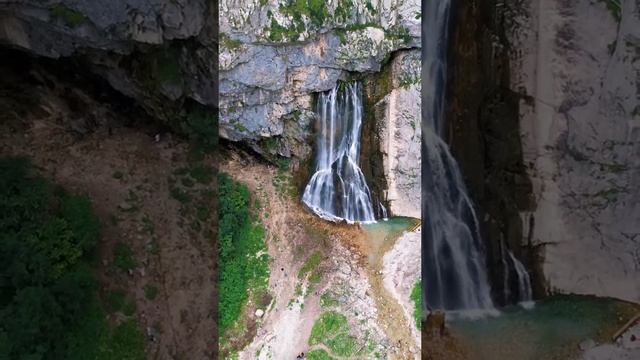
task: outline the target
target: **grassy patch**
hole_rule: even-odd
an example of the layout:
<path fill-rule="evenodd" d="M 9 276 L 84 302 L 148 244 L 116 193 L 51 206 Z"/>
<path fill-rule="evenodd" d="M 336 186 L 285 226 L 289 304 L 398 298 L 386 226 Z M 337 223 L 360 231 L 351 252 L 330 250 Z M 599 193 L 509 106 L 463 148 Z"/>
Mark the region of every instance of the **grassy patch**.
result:
<path fill-rule="evenodd" d="M 422 289 L 421 285 L 421 281 L 417 281 L 410 294 L 410 298 L 414 305 L 414 319 L 416 323 L 417 329 L 421 329 L 422 305 L 422 297 L 421 293 Z"/>
<path fill-rule="evenodd" d="M 309 352 L 305 355 L 308 360 L 332 360 L 333 358 L 329 356 L 329 355 L 325 350 L 319 349 L 318 350 L 314 350 Z"/>
<path fill-rule="evenodd" d="M 310 256 L 307 259 L 299 271 L 298 276 L 299 278 L 303 278 L 307 273 L 314 271 L 318 267 L 322 260 L 322 254 L 320 251 L 316 251 Z"/>
<path fill-rule="evenodd" d="M 349 327 L 345 316 L 336 312 L 331 311 L 321 314 L 318 320 L 314 323 L 309 340 L 309 345 L 324 344 L 336 355 L 341 356 L 352 356 L 356 351 L 357 342 L 355 338 L 349 334 Z"/>

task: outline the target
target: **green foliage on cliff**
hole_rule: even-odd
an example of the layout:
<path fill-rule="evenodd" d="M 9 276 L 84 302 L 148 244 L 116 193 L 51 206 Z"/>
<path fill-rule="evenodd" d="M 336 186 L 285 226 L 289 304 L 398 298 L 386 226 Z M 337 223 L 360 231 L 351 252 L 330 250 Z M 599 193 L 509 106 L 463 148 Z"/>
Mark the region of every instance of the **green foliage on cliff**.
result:
<path fill-rule="evenodd" d="M 269 260 L 265 243 L 265 233 L 262 225 L 251 211 L 251 197 L 248 188 L 244 185 L 233 180 L 228 174 L 220 173 L 218 177 L 219 197 L 219 252 L 218 256 L 219 266 L 219 328 L 222 335 L 240 316 L 243 307 L 252 291 L 255 294 L 266 290 L 269 276 L 268 264 Z"/>
<path fill-rule="evenodd" d="M 417 281 L 410 294 L 410 298 L 414 305 L 414 319 L 416 323 L 417 329 L 421 329 L 422 305 L 422 298 L 421 293 L 422 289 L 421 285 L 421 281 Z"/>
<path fill-rule="evenodd" d="M 325 0 L 289 0 L 286 4 L 280 6 L 280 10 L 283 14 L 291 16 L 294 20 L 297 23 L 302 21 L 301 16 L 303 15 L 310 19 L 311 23 L 317 27 L 321 27 L 324 23 L 326 18 L 330 15 Z"/>
<path fill-rule="evenodd" d="M 53 187 L 41 177 L 34 175 L 29 162 L 23 158 L 2 158 L 0 162 L 0 359 L 143 359 L 144 341 L 134 323 L 113 329 L 108 324 L 104 313 L 96 297 L 92 265 L 94 261 L 93 254 L 99 235 L 99 222 L 92 212 L 89 200 L 85 197 L 68 194 L 60 188 Z"/>
<path fill-rule="evenodd" d="M 291 19 L 291 24 L 287 25 L 280 24 L 273 16 L 271 12 L 267 13 L 271 21 L 268 30 L 269 34 L 268 39 L 275 42 L 286 41 L 296 41 L 300 34 L 304 33 L 307 29 L 304 18 L 306 17 L 313 26 L 317 28 L 321 28 L 329 16 L 329 11 L 324 0 L 289 0 L 285 3 L 280 5 L 280 12 Z"/>
<path fill-rule="evenodd" d="M 86 16 L 79 12 L 75 10 L 69 8 L 61 4 L 56 4 L 49 9 L 50 13 L 52 17 L 62 19 L 64 23 L 68 26 L 72 28 L 76 27 L 84 23 L 88 20 Z"/>

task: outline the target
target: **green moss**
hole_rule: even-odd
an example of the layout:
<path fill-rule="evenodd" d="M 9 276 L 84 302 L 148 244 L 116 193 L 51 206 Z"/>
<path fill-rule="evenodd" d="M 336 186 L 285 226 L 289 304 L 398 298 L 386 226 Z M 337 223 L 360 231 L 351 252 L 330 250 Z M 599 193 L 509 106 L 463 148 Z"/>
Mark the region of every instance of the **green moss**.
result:
<path fill-rule="evenodd" d="M 65 24 L 70 27 L 74 28 L 88 21 L 87 17 L 78 11 L 69 8 L 64 5 L 60 4 L 56 4 L 49 9 L 50 13 L 52 17 L 62 19 Z"/>

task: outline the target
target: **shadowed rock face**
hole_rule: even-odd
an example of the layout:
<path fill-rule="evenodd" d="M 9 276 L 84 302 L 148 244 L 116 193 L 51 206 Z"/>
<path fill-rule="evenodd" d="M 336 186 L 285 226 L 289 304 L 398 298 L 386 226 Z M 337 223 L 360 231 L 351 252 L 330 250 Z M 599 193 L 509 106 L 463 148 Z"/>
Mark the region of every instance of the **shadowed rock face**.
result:
<path fill-rule="evenodd" d="M 566 292 L 611 296 L 634 301 L 640 301 L 638 241 L 640 235 L 638 177 L 640 145 L 638 135 L 638 42 L 640 25 L 637 1 L 623 1 L 621 14 L 608 8 L 604 2 L 539 0 L 531 2 L 518 1 L 497 9 L 494 0 L 458 4 L 453 61 L 455 65 L 450 74 L 449 117 L 451 126 L 449 140 L 478 208 L 488 252 L 488 262 L 495 296 L 496 283 L 502 274 L 497 255 L 501 238 L 527 266 L 533 278 L 535 295 L 541 296 L 549 292 Z"/>
<path fill-rule="evenodd" d="M 420 48 L 420 3 L 416 0 L 394 0 L 307 2 L 276 0 L 175 1 L 171 0 L 61 1 L 51 4 L 28 0 L 0 4 L 0 43 L 37 55 L 53 58 L 73 57 L 89 67 L 92 72 L 106 79 L 111 86 L 136 102 L 149 114 L 182 133 L 199 132 L 203 126 L 212 127 L 219 115 L 219 128 L 210 130 L 222 138 L 248 146 L 267 159 L 273 160 L 281 156 L 294 158 L 294 163 L 311 158 L 314 119 L 313 100 L 317 93 L 333 88 L 338 81 L 356 77 L 368 77 L 380 71 L 396 51 Z M 379 156 L 372 156 L 378 170 L 370 172 L 372 177 L 385 178 Z M 385 203 L 384 186 L 374 191 L 378 203 Z M 372 142 L 371 151 L 378 150 L 377 142 Z M 219 19 L 220 37 L 215 36 Z M 218 102 L 218 89 L 220 112 L 214 107 Z M 374 132 L 376 127 L 366 123 Z M 292 9 L 293 3 L 302 5 Z"/>
<path fill-rule="evenodd" d="M 199 0 L 186 2 L 159 0 L 145 1 L 127 0 L 100 2 L 86 1 L 61 1 L 56 4 L 49 4 L 38 1 L 4 2 L 0 4 L 0 43 L 26 51 L 32 54 L 53 58 L 74 56 L 91 66 L 93 72 L 103 77 L 117 90 L 139 102 L 150 114 L 179 129 L 181 120 L 180 107 L 188 99 L 207 107 L 213 106 L 217 100 L 217 86 L 211 79 L 217 77 L 217 53 L 215 47 L 216 10 L 209 1 Z"/>

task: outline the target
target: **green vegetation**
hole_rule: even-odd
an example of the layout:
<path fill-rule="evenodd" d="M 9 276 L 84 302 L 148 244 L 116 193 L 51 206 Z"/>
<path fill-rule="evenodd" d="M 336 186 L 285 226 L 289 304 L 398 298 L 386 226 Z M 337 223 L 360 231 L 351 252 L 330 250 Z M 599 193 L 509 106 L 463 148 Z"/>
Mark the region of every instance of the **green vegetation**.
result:
<path fill-rule="evenodd" d="M 218 177 L 219 199 L 219 285 L 219 322 L 220 334 L 224 335 L 225 330 L 239 318 L 245 303 L 252 292 L 259 299 L 261 294 L 267 291 L 268 280 L 269 276 L 268 267 L 269 258 L 266 250 L 264 229 L 258 220 L 256 215 L 251 212 L 253 208 L 249 191 L 245 185 L 235 182 L 228 174 L 222 173 Z"/>
<path fill-rule="evenodd" d="M 267 13 L 272 22 L 268 28 L 269 35 L 268 39 L 275 42 L 286 41 L 296 41 L 301 33 L 306 32 L 306 26 L 303 17 L 309 19 L 310 23 L 317 28 L 322 27 L 325 21 L 329 16 L 329 12 L 325 0 L 288 0 L 287 3 L 280 5 L 280 12 L 284 15 L 288 16 L 291 20 L 291 24 L 286 26 L 281 24 L 275 19 L 271 13 Z"/>
<path fill-rule="evenodd" d="M 213 168 L 200 164 L 192 164 L 189 169 L 189 176 L 194 179 L 198 183 L 208 185 L 212 182 L 215 174 Z"/>
<path fill-rule="evenodd" d="M 242 46 L 242 42 L 240 40 L 232 39 L 226 34 L 224 33 L 220 33 L 219 37 L 220 45 L 225 48 L 232 50 L 236 50 L 240 48 Z"/>
<path fill-rule="evenodd" d="M 306 16 L 311 22 L 311 23 L 317 27 L 321 27 L 324 23 L 325 20 L 329 15 L 325 0 L 288 0 L 286 4 L 280 6 L 280 11 L 284 14 L 292 17 L 295 24 L 303 22 L 301 16 Z"/>
<path fill-rule="evenodd" d="M 399 40 L 406 44 L 412 41 L 412 37 L 410 34 L 408 29 L 402 26 L 398 26 L 396 27 L 391 29 L 386 32 L 387 37 L 391 38 L 389 39 Z"/>
<path fill-rule="evenodd" d="M 304 31 L 304 28 L 300 29 L 296 26 L 286 27 L 281 25 L 275 18 L 271 18 L 271 23 L 269 29 L 269 40 L 276 42 L 287 41 L 295 41 L 298 37 L 301 32 Z"/>
<path fill-rule="evenodd" d="M 191 111 L 190 111 L 184 120 L 181 124 L 182 130 L 189 138 L 193 145 L 193 151 L 195 151 L 200 158 L 205 153 L 210 153 L 217 147 L 218 135 L 217 119 L 214 118 L 215 114 L 210 113 L 203 109 L 196 109 Z"/>
<path fill-rule="evenodd" d="M 317 350 L 315 350 L 311 351 L 306 354 L 306 358 L 309 360 L 331 360 L 334 358 L 331 358 L 327 352 L 321 349 Z"/>
<path fill-rule="evenodd" d="M 308 258 L 300 269 L 298 274 L 299 278 L 303 278 L 307 273 L 314 271 L 318 267 L 322 260 L 322 254 L 320 251 L 316 251 Z"/>
<path fill-rule="evenodd" d="M 353 356 L 356 351 L 356 339 L 349 334 L 349 327 L 345 316 L 336 312 L 324 312 L 314 324 L 312 330 L 309 340 L 309 345 L 324 344 L 337 356 Z"/>
<path fill-rule="evenodd" d="M 414 305 L 414 319 L 416 323 L 417 328 L 421 330 L 422 307 L 422 298 L 421 293 L 422 289 L 420 280 L 416 282 L 411 292 L 410 298 Z"/>
<path fill-rule="evenodd" d="M 29 161 L 23 158 L 0 158 L 0 263 L 2 287 L 0 294 L 0 358 L 5 359 L 69 359 L 73 360 L 88 359 L 106 360 L 117 359 L 144 360 L 144 338 L 134 323 L 129 320 L 113 328 L 107 321 L 105 313 L 96 296 L 96 282 L 93 276 L 94 251 L 99 235 L 99 221 L 93 214 L 89 200 L 85 197 L 68 194 L 60 188 L 51 186 L 46 180 L 32 173 Z"/>
<path fill-rule="evenodd" d="M 323 293 L 320 297 L 320 306 L 323 308 L 327 308 L 331 307 L 336 306 L 340 303 L 336 300 L 328 293 Z"/>
<path fill-rule="evenodd" d="M 599 0 L 600 2 L 604 2 L 607 8 L 611 14 L 618 23 L 621 21 L 622 9 L 620 0 Z"/>
<path fill-rule="evenodd" d="M 67 26 L 74 28 L 88 21 L 87 17 L 81 13 L 75 10 L 69 8 L 64 5 L 60 4 L 56 4 L 49 9 L 50 13 L 52 17 L 62 19 Z"/>
<path fill-rule="evenodd" d="M 359 23 L 349 24 L 343 28 L 339 28 L 335 29 L 336 34 L 339 38 L 342 44 L 347 44 L 347 33 L 357 31 L 363 30 L 371 27 L 376 28 L 382 29 L 381 25 L 379 24 L 369 22 L 367 23 Z"/>
<path fill-rule="evenodd" d="M 335 19 L 339 21 L 346 22 L 348 19 L 353 8 L 353 4 L 352 0 L 341 0 L 337 2 L 336 9 L 335 8 L 334 15 Z M 367 5 L 372 7 L 370 3 L 368 2 L 367 1 Z"/>
<path fill-rule="evenodd" d="M 114 263 L 120 270 L 126 271 L 133 270 L 136 266 L 136 262 L 133 255 L 133 252 L 129 246 L 126 243 L 120 242 L 114 247 Z"/>
<path fill-rule="evenodd" d="M 406 74 L 402 75 L 399 79 L 399 84 L 401 88 L 408 88 L 412 85 L 417 84 L 418 86 L 421 82 L 421 76 L 419 72 L 415 74 Z"/>

